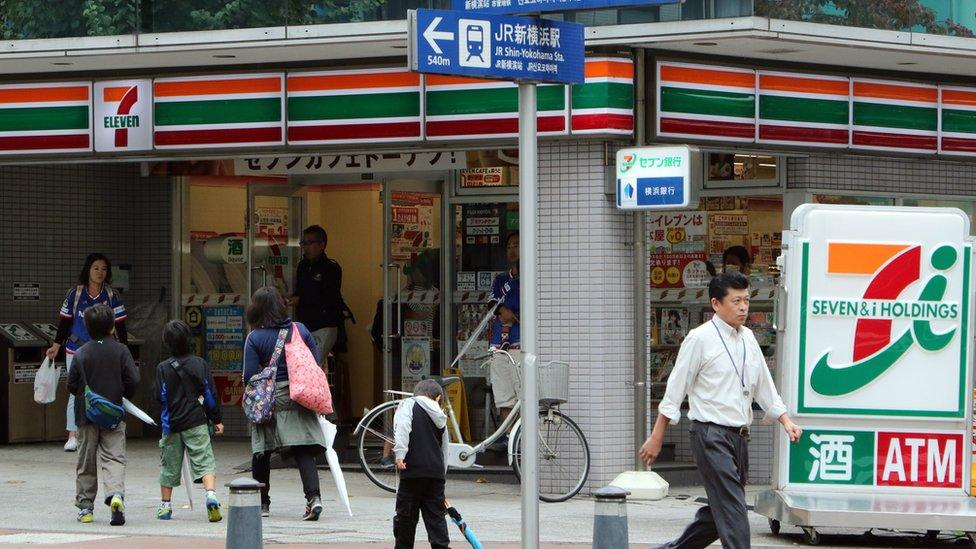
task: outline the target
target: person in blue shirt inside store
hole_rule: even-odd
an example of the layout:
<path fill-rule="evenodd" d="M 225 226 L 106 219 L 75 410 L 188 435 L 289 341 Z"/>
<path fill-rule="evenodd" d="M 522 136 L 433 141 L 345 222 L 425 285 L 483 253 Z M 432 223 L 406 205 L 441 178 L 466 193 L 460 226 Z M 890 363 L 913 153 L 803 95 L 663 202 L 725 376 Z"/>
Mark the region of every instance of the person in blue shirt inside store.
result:
<path fill-rule="evenodd" d="M 493 356 L 489 368 L 493 397 L 502 422 L 505 420 L 518 400 L 521 389 L 521 380 L 517 365 L 521 362 L 519 316 L 520 310 L 519 287 L 519 232 L 509 232 L 506 241 L 506 256 L 510 270 L 499 274 L 494 279 L 492 289 L 493 298 L 498 300 L 495 318 L 491 325 L 489 343 L 490 349 L 507 349 L 515 363 L 514 365 L 504 353 L 498 353 Z M 507 449 L 508 442 L 507 435 L 492 445 L 492 450 L 502 450 Z"/>
<path fill-rule="evenodd" d="M 53 361 L 59 353 L 61 347 L 65 346 L 66 362 L 66 371 L 70 373 L 74 356 L 78 349 L 91 339 L 83 319 L 85 310 L 96 304 L 106 304 L 113 310 L 115 321 L 115 336 L 124 346 L 127 342 L 127 333 L 125 323 L 127 316 L 120 294 L 111 287 L 112 277 L 111 263 L 105 255 L 98 253 L 92 253 L 87 256 L 83 267 L 78 276 L 78 285 L 67 292 L 60 309 L 60 319 L 56 336 L 52 345 L 46 352 L 46 356 Z M 72 394 L 68 398 L 66 413 L 66 428 L 69 438 L 63 448 L 68 452 L 74 452 L 78 449 L 76 416 L 74 402 L 76 397 Z"/>

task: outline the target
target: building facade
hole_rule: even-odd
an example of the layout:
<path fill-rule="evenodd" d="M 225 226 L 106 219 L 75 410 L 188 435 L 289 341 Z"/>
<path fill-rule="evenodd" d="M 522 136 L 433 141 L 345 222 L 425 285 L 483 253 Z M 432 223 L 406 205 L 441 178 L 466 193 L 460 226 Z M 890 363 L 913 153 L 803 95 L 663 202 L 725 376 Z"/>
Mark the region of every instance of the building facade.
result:
<path fill-rule="evenodd" d="M 215 4 L 170 14 L 147 2 L 106 20 L 78 13 L 85 26 L 66 29 L 43 25 L 39 13 L 7 13 L 0 19 L 5 45 L 0 55 L 0 183 L 5 284 L 37 284 L 38 299 L 0 301 L 3 322 L 51 322 L 86 253 L 102 250 L 128 272 L 124 295 L 148 363 L 163 352 L 155 335 L 162 318 L 183 317 L 198 330 L 200 350 L 215 366 L 231 433 L 246 433 L 238 405 L 242 311 L 252 288 L 269 283 L 290 291 L 301 226 L 318 223 L 330 232 L 327 253 L 344 266 L 344 297 L 357 318 L 333 378 L 344 394 L 344 420 L 352 421 L 381 399 L 383 387 L 404 386 L 424 375 L 443 372 L 481 315 L 493 274 L 505 269 L 504 239 L 518 228 L 517 94 L 514 84 L 425 76 L 406 71 L 406 9 L 426 6 L 361 1 L 341 9 L 324 2 L 267 2 L 236 18 Z M 705 260 L 721 271 L 726 249 L 741 246 L 748 254 L 755 295 L 751 323 L 774 370 L 777 357 L 772 315 L 778 251 L 792 209 L 807 202 L 957 206 L 972 215 L 976 201 L 976 103 L 974 22 L 962 2 L 905 1 L 904 11 L 866 14 L 816 1 L 689 0 L 681 4 L 562 14 L 587 26 L 586 82 L 575 86 L 539 86 L 539 340 L 541 358 L 571 363 L 571 401 L 563 407 L 585 430 L 593 459 L 588 488 L 601 486 L 634 464 L 642 429 L 651 424 L 682 334 L 707 317 L 700 276 L 668 276 L 668 268 Z M 696 207 L 684 212 L 633 214 L 616 210 L 612 187 L 614 156 L 619 147 L 680 142 L 700 148 Z M 488 421 L 477 360 L 461 361 L 466 380 L 466 428 L 476 438 Z M 757 425 L 752 443 L 751 482 L 770 481 L 774 429 Z M 691 470 L 685 423 L 669 432 L 667 456 L 675 472 Z M 368 328 L 378 317 L 379 337 L 374 341 Z"/>

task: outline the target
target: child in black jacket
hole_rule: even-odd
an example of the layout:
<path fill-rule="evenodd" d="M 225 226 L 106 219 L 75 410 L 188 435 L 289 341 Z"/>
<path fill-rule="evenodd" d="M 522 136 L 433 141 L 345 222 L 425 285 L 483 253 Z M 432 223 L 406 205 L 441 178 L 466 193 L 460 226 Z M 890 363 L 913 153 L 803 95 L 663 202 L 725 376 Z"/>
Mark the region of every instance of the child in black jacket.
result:
<path fill-rule="evenodd" d="M 163 331 L 163 339 L 173 356 L 160 363 L 157 367 L 153 393 L 160 406 L 160 424 L 162 429 L 160 474 L 161 502 L 157 512 L 157 519 L 168 520 L 173 516 L 171 500 L 173 488 L 180 485 L 184 454 L 188 457 L 193 480 L 203 483 L 206 493 L 206 507 L 209 522 L 221 521 L 220 504 L 215 491 L 215 463 L 211 440 L 210 424 L 215 434 L 223 433 L 222 418 L 209 365 L 202 358 L 192 355 L 190 346 L 191 330 L 182 320 L 168 322 Z"/>
<path fill-rule="evenodd" d="M 447 549 L 450 543 L 445 516 L 445 485 L 449 436 L 446 428 L 447 417 L 441 409 L 439 403 L 443 395 L 442 387 L 434 380 L 423 380 L 416 385 L 414 396 L 403 401 L 398 407 L 394 417 L 394 446 L 395 466 L 401 472 L 396 501 L 396 514 L 394 521 L 395 549 L 411 549 L 414 545 L 415 531 L 421 512 L 432 549 Z"/>

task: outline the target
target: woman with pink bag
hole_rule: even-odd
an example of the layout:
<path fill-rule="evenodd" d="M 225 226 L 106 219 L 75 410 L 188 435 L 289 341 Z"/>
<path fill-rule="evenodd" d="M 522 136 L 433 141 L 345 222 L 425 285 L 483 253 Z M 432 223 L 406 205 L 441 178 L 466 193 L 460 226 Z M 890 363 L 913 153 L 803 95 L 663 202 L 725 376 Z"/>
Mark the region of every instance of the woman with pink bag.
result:
<path fill-rule="evenodd" d="M 243 378 L 245 382 L 270 364 L 277 364 L 272 420 L 266 423 L 250 425 L 252 452 L 252 478 L 266 485 L 261 492 L 262 516 L 270 516 L 270 459 L 273 452 L 278 451 L 285 457 L 292 456 L 297 464 L 306 500 L 306 508 L 301 520 L 318 521 L 322 508 L 319 477 L 315 462 L 316 456 L 325 450 L 327 444 L 316 413 L 294 402 L 290 395 L 288 369 L 285 358 L 285 346 L 293 347 L 298 341 L 293 340 L 296 330 L 313 357 L 319 357 L 316 342 L 306 327 L 288 318 L 285 303 L 280 293 L 273 287 L 262 287 L 255 292 L 246 313 L 246 318 L 251 330 L 245 342 Z"/>

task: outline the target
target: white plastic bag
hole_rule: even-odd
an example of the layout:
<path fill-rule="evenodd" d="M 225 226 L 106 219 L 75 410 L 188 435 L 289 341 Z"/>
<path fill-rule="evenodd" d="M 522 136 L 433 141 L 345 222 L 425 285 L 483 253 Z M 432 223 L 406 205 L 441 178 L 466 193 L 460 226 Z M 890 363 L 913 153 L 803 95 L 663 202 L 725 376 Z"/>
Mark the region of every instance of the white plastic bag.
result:
<path fill-rule="evenodd" d="M 56 367 L 49 358 L 45 358 L 38 370 L 35 377 L 34 384 L 34 400 L 39 404 L 48 404 L 53 402 L 56 398 L 57 386 L 60 379 L 61 372 L 60 363 Z"/>

